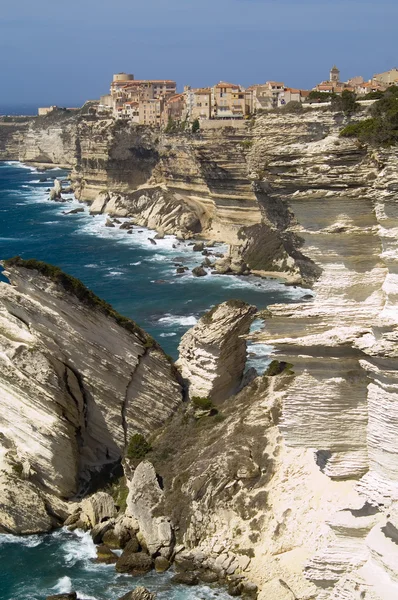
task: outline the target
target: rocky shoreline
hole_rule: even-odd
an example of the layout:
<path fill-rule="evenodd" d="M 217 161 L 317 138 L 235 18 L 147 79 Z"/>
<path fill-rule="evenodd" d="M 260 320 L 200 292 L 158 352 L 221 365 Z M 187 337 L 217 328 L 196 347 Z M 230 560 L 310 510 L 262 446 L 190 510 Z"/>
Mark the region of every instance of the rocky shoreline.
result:
<path fill-rule="evenodd" d="M 397 148 L 374 149 L 338 135 L 347 118 L 343 114 L 315 111 L 303 114 L 261 114 L 244 132 L 224 131 L 196 136 L 156 136 L 150 130 L 104 122 L 66 123 L 63 140 L 55 131 L 30 131 L 21 160 L 69 155 L 77 194 L 82 201 L 95 202 L 120 213 L 109 219 L 133 218 L 137 205 L 142 218 L 164 226 L 167 214 L 183 201 L 190 206 L 190 224 L 202 227 L 192 235 L 229 242 L 252 272 L 282 272 L 304 280 L 317 294 L 311 302 L 294 305 L 274 305 L 262 314 L 264 329 L 250 336 L 272 347 L 273 362 L 263 377 L 249 372 L 232 392 L 228 383 L 243 374 L 239 370 L 243 332 L 233 326 L 243 307 L 230 305 L 204 316 L 183 342 L 177 371 L 168 372 L 159 349 L 148 349 L 142 334 L 132 343 L 115 324 L 76 302 L 62 304 L 62 293 L 51 283 L 15 273 L 18 282 L 2 299 L 2 384 L 8 395 L 3 411 L 9 424 L 4 489 L 15 486 L 6 500 L 14 509 L 16 496 L 23 509 L 14 519 L 24 519 L 36 498 L 39 516 L 51 527 L 62 524 L 79 506 L 65 508 L 64 485 L 69 491 L 77 482 L 53 479 L 47 454 L 62 443 L 77 474 L 86 477 L 99 462 L 122 464 L 131 436 L 141 433 L 142 469 L 154 470 L 162 496 L 149 520 L 165 533 L 171 523 L 175 540 L 168 561 L 180 546 L 189 577 L 198 578 L 200 556 L 206 569 L 216 563 L 230 577 L 242 575 L 258 587 L 259 600 L 389 600 L 398 596 L 397 511 L 398 500 L 397 333 Z M 141 395 L 144 418 L 131 401 L 131 359 L 139 377 L 132 384 Z M 32 432 L 29 397 L 41 406 L 40 426 Z M 21 407 L 20 432 L 13 427 L 15 415 L 9 406 Z M 129 490 L 134 478 L 124 461 Z M 161 540 L 159 557 L 172 547 Z M 45 478 L 46 486 L 37 491 L 37 478 Z M 165 209 L 155 216 L 150 212 L 158 204 Z M 54 338 L 64 355 L 54 354 Z M 140 380 L 147 373 L 147 395 Z M 53 331 L 60 314 L 63 328 Z M 176 223 L 182 234 L 181 210 Z M 219 375 L 228 372 L 230 377 L 220 382 Z M 42 443 L 40 453 L 30 440 Z M 24 453 L 30 441 L 28 464 Z M 62 344 L 67 331 L 69 344 Z"/>

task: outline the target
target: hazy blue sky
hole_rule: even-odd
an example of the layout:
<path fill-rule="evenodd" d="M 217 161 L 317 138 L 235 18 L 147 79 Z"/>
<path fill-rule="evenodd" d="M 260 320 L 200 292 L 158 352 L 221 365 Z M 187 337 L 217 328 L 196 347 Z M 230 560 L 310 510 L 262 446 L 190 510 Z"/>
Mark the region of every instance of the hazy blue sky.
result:
<path fill-rule="evenodd" d="M 222 79 L 247 85 L 269 79 L 280 80 L 291 86 L 310 87 L 326 77 L 333 62 L 340 68 L 343 80 L 358 73 L 369 79 L 372 74 L 398 65 L 396 30 L 398 19 L 398 0 L 177 0 L 59 0 L 1 0 L 0 17 L 0 104 L 37 102 L 43 104 L 73 105 L 107 92 L 112 73 L 120 71 L 133 72 L 137 78 L 176 78 L 179 88 L 188 83 L 194 86 L 211 84 Z"/>

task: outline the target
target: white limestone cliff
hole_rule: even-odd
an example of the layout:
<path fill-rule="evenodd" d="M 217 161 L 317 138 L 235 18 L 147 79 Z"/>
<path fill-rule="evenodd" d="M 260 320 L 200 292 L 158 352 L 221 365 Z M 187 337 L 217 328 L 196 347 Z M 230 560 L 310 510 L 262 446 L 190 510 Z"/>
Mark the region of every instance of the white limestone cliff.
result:
<path fill-rule="evenodd" d="M 256 308 L 240 301 L 231 300 L 218 305 L 201 318 L 198 323 L 183 336 L 179 348 L 179 359 L 176 364 L 180 370 L 183 378 L 188 382 L 189 397 L 195 397 L 208 398 L 215 402 L 219 402 L 236 392 L 241 383 L 246 363 L 246 340 L 244 336 L 248 333 Z"/>
<path fill-rule="evenodd" d="M 166 421 L 181 404 L 182 394 L 173 366 L 153 340 L 128 319 L 122 319 L 103 303 L 80 298 L 69 288 L 53 277 L 44 275 L 34 268 L 25 268 L 22 262 L 6 266 L 5 273 L 11 284 L 0 283 L 0 459 L 2 468 L 11 482 L 17 479 L 19 487 L 34 492 L 57 513 L 57 499 L 68 499 L 87 489 L 92 475 L 117 464 L 134 432 L 147 436 Z M 22 532 L 31 531 L 28 512 L 24 517 L 23 499 L 21 495 L 21 512 L 18 524 L 14 528 L 8 515 L 12 513 L 6 487 L 1 490 L 0 529 Z M 41 528 L 48 529 L 51 525 L 47 517 Z M 18 510 L 18 499 L 12 510 Z"/>

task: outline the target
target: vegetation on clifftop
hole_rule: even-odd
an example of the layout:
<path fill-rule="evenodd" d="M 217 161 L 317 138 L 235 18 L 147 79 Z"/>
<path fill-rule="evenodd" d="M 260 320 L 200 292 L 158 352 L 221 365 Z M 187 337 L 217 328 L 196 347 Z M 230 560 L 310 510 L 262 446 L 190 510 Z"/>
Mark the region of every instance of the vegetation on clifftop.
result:
<path fill-rule="evenodd" d="M 389 146 L 398 142 L 398 86 L 392 86 L 383 94 L 382 98 L 373 104 L 370 110 L 370 117 L 355 123 L 351 123 L 344 128 L 339 134 L 343 137 L 355 137 L 361 142 L 377 146 Z"/>
<path fill-rule="evenodd" d="M 26 260 L 17 256 L 3 261 L 4 268 L 24 268 L 30 270 L 34 270 L 46 277 L 61 287 L 66 292 L 75 296 L 81 302 L 88 307 L 99 310 L 109 317 L 113 318 L 118 325 L 137 336 L 146 348 L 155 347 L 159 347 L 154 339 L 140 328 L 134 321 L 120 314 L 108 303 L 97 296 L 90 290 L 78 279 L 63 272 L 59 267 L 40 261 L 33 259 Z"/>

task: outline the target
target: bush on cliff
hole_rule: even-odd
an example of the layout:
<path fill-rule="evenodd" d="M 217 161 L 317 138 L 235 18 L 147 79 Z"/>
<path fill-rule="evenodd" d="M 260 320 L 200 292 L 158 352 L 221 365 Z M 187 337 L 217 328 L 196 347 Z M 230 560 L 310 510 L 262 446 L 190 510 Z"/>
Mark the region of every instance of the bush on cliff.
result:
<path fill-rule="evenodd" d="M 382 98 L 373 105 L 370 110 L 371 117 L 348 125 L 339 134 L 344 137 L 355 137 L 361 142 L 367 143 L 377 146 L 388 146 L 397 143 L 398 139 L 398 86 L 393 86 L 384 93 Z"/>
<path fill-rule="evenodd" d="M 353 114 L 355 112 L 360 108 L 359 104 L 356 101 L 356 94 L 348 90 L 344 90 L 341 95 L 337 95 L 331 98 L 331 109 L 337 112 L 343 112 L 347 115 Z"/>
<path fill-rule="evenodd" d="M 197 133 L 200 129 L 200 123 L 198 119 L 195 119 L 192 124 L 192 133 Z"/>
<path fill-rule="evenodd" d="M 66 292 L 72 294 L 82 303 L 91 308 L 101 310 L 105 315 L 114 319 L 118 325 L 137 336 L 146 348 L 159 347 L 154 339 L 137 326 L 135 322 L 128 318 L 121 315 L 108 303 L 97 296 L 90 290 L 78 279 L 63 272 L 59 267 L 40 261 L 33 259 L 26 260 L 18 256 L 4 260 L 4 268 L 10 268 L 15 267 L 33 270 L 46 277 L 61 287 Z"/>
<path fill-rule="evenodd" d="M 273 360 L 268 367 L 268 368 L 264 374 L 264 376 L 276 376 L 281 374 L 288 375 L 292 375 L 295 373 L 291 370 L 293 365 L 284 361 Z"/>
<path fill-rule="evenodd" d="M 198 397 L 194 396 L 196 397 L 192 397 L 192 402 L 195 407 L 200 409 L 203 410 L 210 410 L 213 408 L 213 404 L 211 400 L 209 398 L 205 397 Z"/>
<path fill-rule="evenodd" d="M 146 440 L 142 434 L 136 433 L 131 438 L 127 448 L 126 454 L 127 458 L 139 460 L 144 458 L 152 449 L 150 444 Z"/>

